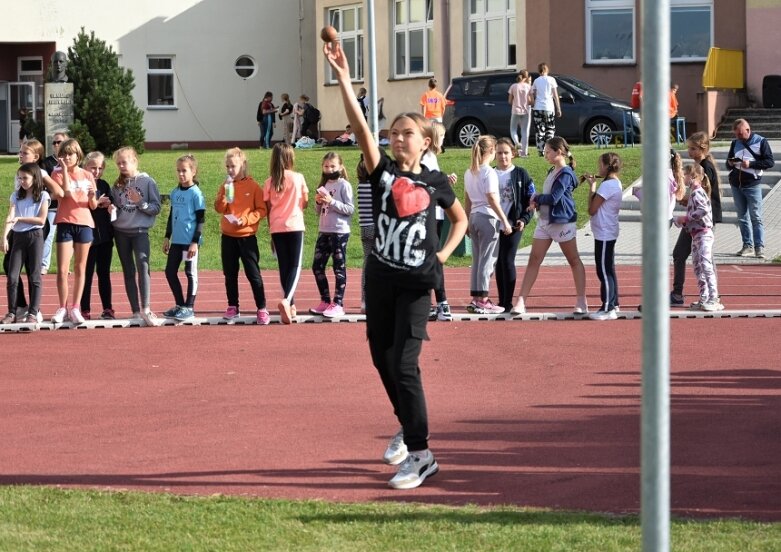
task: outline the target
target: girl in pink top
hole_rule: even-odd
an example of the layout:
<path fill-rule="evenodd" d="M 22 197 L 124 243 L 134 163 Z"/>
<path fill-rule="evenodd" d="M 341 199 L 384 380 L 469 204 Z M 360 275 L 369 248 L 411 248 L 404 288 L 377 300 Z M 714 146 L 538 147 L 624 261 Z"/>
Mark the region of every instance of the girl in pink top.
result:
<path fill-rule="evenodd" d="M 57 227 L 56 235 L 57 253 L 57 282 L 59 306 L 51 321 L 58 324 L 67 318 L 75 325 L 82 324 L 84 319 L 78 307 L 83 292 L 87 259 L 93 236 L 94 222 L 90 211 L 97 207 L 96 188 L 93 175 L 79 166 L 83 158 L 83 152 L 78 142 L 72 138 L 62 143 L 58 152 L 58 165 L 51 177 L 60 188 L 53 193 L 59 197 L 59 206 L 55 220 Z M 68 305 L 69 288 L 68 283 L 68 272 L 72 256 L 74 260 L 74 281 L 70 299 L 70 309 Z"/>
<path fill-rule="evenodd" d="M 531 108 L 529 102 L 531 87 L 531 78 L 527 70 L 524 69 L 519 72 L 515 82 L 508 91 L 508 102 L 511 106 L 510 136 L 514 143 L 519 157 L 528 157 L 528 145 L 531 116 Z"/>
<path fill-rule="evenodd" d="M 303 211 L 308 203 L 308 189 L 303 175 L 293 170 L 295 157 L 293 148 L 289 144 L 279 143 L 273 146 L 270 163 L 270 176 L 265 182 L 263 189 L 263 198 L 266 203 L 272 243 L 278 262 L 281 283 L 284 295 L 278 304 L 281 321 L 289 325 L 296 316 L 296 308 L 294 304 L 294 294 L 300 277 L 303 251 L 304 219 Z"/>

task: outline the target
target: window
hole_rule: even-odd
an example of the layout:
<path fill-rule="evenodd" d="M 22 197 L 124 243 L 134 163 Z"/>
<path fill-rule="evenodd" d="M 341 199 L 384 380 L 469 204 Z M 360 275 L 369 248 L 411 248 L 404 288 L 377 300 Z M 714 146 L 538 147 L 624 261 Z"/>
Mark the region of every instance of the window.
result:
<path fill-rule="evenodd" d="M 240 57 L 235 61 L 234 69 L 238 76 L 245 80 L 253 77 L 256 73 L 256 65 L 254 59 L 250 56 L 245 55 Z"/>
<path fill-rule="evenodd" d="M 586 58 L 589 63 L 635 63 L 635 0 L 586 0 Z"/>
<path fill-rule="evenodd" d="M 670 45 L 670 53 L 671 61 L 701 61 L 706 59 L 712 43 L 712 2 L 695 2 L 683 0 L 671 0 Z"/>
<path fill-rule="evenodd" d="M 394 76 L 401 77 L 433 73 L 433 0 L 396 0 L 393 5 L 394 61 Z"/>
<path fill-rule="evenodd" d="M 42 109 L 43 103 L 43 86 L 44 82 L 43 57 L 21 57 L 17 58 L 18 67 L 17 68 L 18 81 L 23 82 L 31 82 L 35 83 L 35 105 L 37 110 Z M 26 103 L 31 103 L 32 98 L 27 98 Z M 31 107 L 31 105 L 26 105 L 26 107 Z"/>
<path fill-rule="evenodd" d="M 156 56 L 154 57 L 148 57 L 147 84 L 148 99 L 147 104 L 147 108 L 168 108 L 175 107 L 174 84 L 174 56 Z"/>
<path fill-rule="evenodd" d="M 586 0 L 586 58 L 588 63 L 599 64 L 636 63 L 635 30 L 635 0 Z M 712 44 L 713 12 L 713 0 L 670 0 L 670 61 L 700 61 L 705 59 Z"/>
<path fill-rule="evenodd" d="M 500 69 L 513 67 L 516 63 L 515 0 L 469 0 L 468 33 L 468 59 L 469 68 L 473 70 Z"/>
<path fill-rule="evenodd" d="M 362 14 L 362 8 L 359 4 L 354 6 L 346 6 L 328 9 L 326 21 L 338 31 L 341 46 L 349 62 L 352 80 L 357 81 L 363 80 L 364 76 L 363 67 L 364 45 Z M 329 82 L 335 82 L 330 65 L 326 64 L 326 77 Z"/>

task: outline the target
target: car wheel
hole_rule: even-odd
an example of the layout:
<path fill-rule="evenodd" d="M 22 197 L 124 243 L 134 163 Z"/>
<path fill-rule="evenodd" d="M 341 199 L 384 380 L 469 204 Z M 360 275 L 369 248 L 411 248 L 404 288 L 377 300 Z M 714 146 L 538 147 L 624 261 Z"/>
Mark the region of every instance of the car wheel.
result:
<path fill-rule="evenodd" d="M 471 148 L 476 142 L 481 135 L 485 133 L 485 129 L 481 123 L 475 120 L 470 119 L 458 123 L 455 134 L 455 141 L 458 146 L 466 148 Z"/>
<path fill-rule="evenodd" d="M 595 145 L 605 145 L 610 143 L 613 137 L 613 133 L 615 129 L 613 125 L 610 121 L 603 119 L 599 119 L 589 124 L 585 134 L 586 140 Z"/>

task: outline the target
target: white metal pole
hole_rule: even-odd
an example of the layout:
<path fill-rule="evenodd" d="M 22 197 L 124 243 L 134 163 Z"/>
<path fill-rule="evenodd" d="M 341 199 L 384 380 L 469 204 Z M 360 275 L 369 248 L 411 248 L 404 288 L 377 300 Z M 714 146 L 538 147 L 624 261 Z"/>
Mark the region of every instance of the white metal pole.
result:
<path fill-rule="evenodd" d="M 367 60 L 369 73 L 368 84 L 369 82 L 369 103 L 370 107 L 369 114 L 369 125 L 376 143 L 378 140 L 379 134 L 378 107 L 376 59 L 376 34 L 374 4 L 374 0 L 366 0 L 367 16 L 368 52 Z"/>
<path fill-rule="evenodd" d="M 669 229 L 667 172 L 670 165 L 670 124 L 668 111 L 670 72 L 670 0 L 642 0 L 642 82 L 644 95 L 642 111 L 643 119 L 643 200 L 644 204 L 642 226 L 643 270 L 643 342 L 641 440 L 641 514 L 643 552 L 669 552 L 670 484 L 669 347 L 668 235 Z"/>

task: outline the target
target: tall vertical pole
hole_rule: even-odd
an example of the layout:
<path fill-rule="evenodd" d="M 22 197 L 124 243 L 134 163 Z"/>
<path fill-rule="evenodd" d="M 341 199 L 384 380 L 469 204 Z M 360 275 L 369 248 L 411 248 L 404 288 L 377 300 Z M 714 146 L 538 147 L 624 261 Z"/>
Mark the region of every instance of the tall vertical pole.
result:
<path fill-rule="evenodd" d="M 669 90 L 670 7 L 669 0 L 642 0 L 642 80 L 644 96 L 643 101 L 643 200 L 644 204 L 642 226 L 643 270 L 643 344 L 641 438 L 641 515 L 643 552 L 669 552 L 670 482 L 669 351 L 668 242 L 669 223 L 667 210 L 669 198 L 667 172 L 670 165 Z"/>
<path fill-rule="evenodd" d="M 376 143 L 378 141 L 379 131 L 378 127 L 379 123 L 378 119 L 377 96 L 376 44 L 376 30 L 375 19 L 374 0 L 366 0 L 367 20 L 368 48 L 368 55 L 367 59 L 369 72 L 369 103 L 370 107 L 369 114 L 369 125 Z"/>

